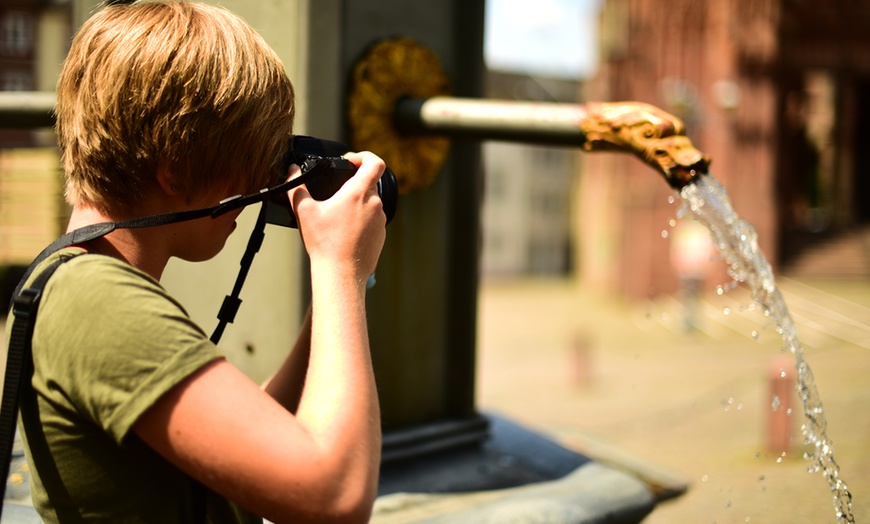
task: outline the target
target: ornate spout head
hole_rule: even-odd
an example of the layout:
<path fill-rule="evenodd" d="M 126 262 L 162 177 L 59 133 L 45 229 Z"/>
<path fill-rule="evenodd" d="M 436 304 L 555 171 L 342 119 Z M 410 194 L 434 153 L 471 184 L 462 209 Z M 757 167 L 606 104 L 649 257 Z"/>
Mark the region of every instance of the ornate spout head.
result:
<path fill-rule="evenodd" d="M 579 124 L 586 138 L 582 148 L 587 151 L 613 151 L 630 152 L 661 173 L 672 187 L 678 189 L 693 181 L 695 177 L 708 172 L 711 160 L 694 147 L 685 135 L 685 127 L 680 119 L 654 106 L 638 102 L 618 102 L 614 103 L 591 103 L 586 106 L 588 116 Z"/>

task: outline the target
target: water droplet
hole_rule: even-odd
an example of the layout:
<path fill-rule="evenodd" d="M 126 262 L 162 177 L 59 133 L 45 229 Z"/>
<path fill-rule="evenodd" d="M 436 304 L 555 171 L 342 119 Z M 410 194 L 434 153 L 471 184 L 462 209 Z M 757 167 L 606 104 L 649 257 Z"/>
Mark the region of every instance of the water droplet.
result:
<path fill-rule="evenodd" d="M 661 234 L 662 238 L 668 238 L 669 234 L 667 230 L 662 230 Z"/>
<path fill-rule="evenodd" d="M 724 295 L 725 291 L 723 287 L 722 286 L 718 286 L 717 289 L 717 294 L 721 296 Z"/>
<path fill-rule="evenodd" d="M 668 197 L 668 202 L 669 204 L 673 204 L 675 201 L 676 200 L 674 196 L 672 195 Z"/>
<path fill-rule="evenodd" d="M 725 307 L 723 310 L 723 314 L 725 315 L 729 315 L 731 311 L 729 307 Z"/>
<path fill-rule="evenodd" d="M 677 222 L 676 221 L 676 220 L 672 218 L 672 219 L 669 220 L 669 224 L 671 227 L 675 227 Z"/>
<path fill-rule="evenodd" d="M 782 463 L 783 459 L 782 457 L 778 457 L 776 460 L 777 463 Z"/>
<path fill-rule="evenodd" d="M 759 340 L 759 335 L 758 331 L 754 330 L 751 333 L 752 338 L 755 340 Z"/>
<path fill-rule="evenodd" d="M 705 474 L 701 476 L 701 481 L 703 482 L 707 482 L 709 479 L 708 475 Z"/>
<path fill-rule="evenodd" d="M 781 378 L 786 378 L 787 376 L 787 372 L 785 369 L 781 369 L 779 374 Z"/>
<path fill-rule="evenodd" d="M 742 403 L 738 403 L 737 406 L 737 410 L 739 411 L 743 409 L 743 405 Z"/>
<path fill-rule="evenodd" d="M 776 395 L 774 395 L 773 397 L 772 406 L 771 404 L 772 411 L 776 411 L 780 408 L 781 404 L 780 398 Z"/>

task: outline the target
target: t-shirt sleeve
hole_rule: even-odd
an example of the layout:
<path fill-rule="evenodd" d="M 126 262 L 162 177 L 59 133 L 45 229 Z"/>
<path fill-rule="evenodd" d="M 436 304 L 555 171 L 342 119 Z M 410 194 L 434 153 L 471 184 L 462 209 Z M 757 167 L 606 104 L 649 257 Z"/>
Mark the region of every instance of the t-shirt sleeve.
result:
<path fill-rule="evenodd" d="M 104 256 L 81 256 L 63 265 L 50 280 L 42 301 L 33 340 L 35 371 L 51 399 L 96 424 L 121 444 L 138 418 L 164 394 L 202 367 L 223 356 L 205 334 L 190 318 L 182 306 L 165 292 L 160 284 L 147 275 L 122 262 Z"/>

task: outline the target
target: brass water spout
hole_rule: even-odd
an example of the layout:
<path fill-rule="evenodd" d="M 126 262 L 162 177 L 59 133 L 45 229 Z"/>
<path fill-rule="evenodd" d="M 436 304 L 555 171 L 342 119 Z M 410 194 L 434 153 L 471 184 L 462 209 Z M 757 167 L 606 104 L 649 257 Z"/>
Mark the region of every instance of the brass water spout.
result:
<path fill-rule="evenodd" d="M 696 175 L 707 173 L 711 160 L 692 145 L 685 133 L 684 125 L 680 119 L 650 104 L 635 102 L 601 103 L 593 102 L 586 105 L 587 116 L 579 123 L 585 138 L 582 147 L 585 151 L 615 151 L 632 153 L 661 173 L 672 187 L 679 189 L 692 181 Z"/>

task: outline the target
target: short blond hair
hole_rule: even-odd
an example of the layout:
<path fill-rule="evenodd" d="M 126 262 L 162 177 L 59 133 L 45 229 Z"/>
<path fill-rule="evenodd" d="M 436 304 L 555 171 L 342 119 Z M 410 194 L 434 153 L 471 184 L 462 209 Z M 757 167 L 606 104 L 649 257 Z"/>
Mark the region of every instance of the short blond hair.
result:
<path fill-rule="evenodd" d="M 274 182 L 281 156 L 293 131 L 294 93 L 280 60 L 266 42 L 242 19 L 223 8 L 197 2 L 171 1 L 107 6 L 89 19 L 75 36 L 57 85 L 57 130 L 67 184 L 67 200 L 72 204 L 89 204 L 109 213 L 128 209 L 155 183 L 157 169 L 166 169 L 174 186 L 184 195 L 193 195 L 219 184 L 260 188 Z"/>

